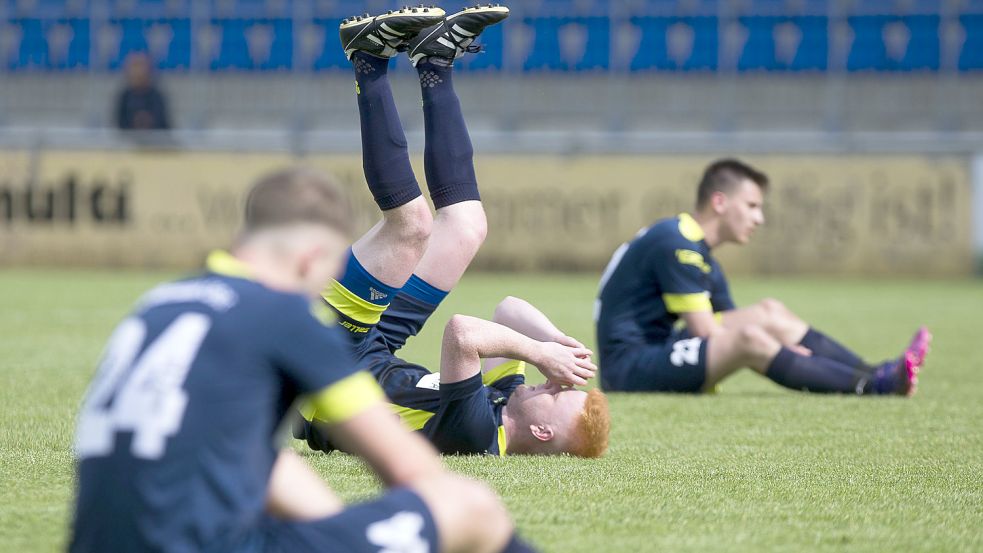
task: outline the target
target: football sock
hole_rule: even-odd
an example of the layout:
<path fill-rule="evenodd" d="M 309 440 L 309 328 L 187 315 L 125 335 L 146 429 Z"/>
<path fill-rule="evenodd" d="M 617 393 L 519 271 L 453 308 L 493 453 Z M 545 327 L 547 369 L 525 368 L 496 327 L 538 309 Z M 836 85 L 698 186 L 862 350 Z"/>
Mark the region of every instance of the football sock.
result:
<path fill-rule="evenodd" d="M 399 289 L 385 284 L 369 273 L 349 250 L 348 261 L 342 278 L 331 282 L 324 294 L 324 299 L 338 314 L 340 326 L 348 330 L 354 343 L 360 343 L 367 335 L 369 330 L 378 324 L 382 315 L 398 293 Z"/>
<path fill-rule="evenodd" d="M 863 394 L 873 392 L 868 373 L 851 367 L 832 359 L 816 356 L 803 356 L 783 347 L 772 361 L 766 372 L 767 377 L 781 386 L 796 390 L 820 393 L 848 393 Z"/>
<path fill-rule="evenodd" d="M 356 51 L 351 58 L 356 75 L 358 108 L 360 116 L 364 173 L 369 187 L 376 202 L 383 211 L 394 209 L 422 195 L 411 166 L 407 148 L 407 143 L 394 100 L 388 76 L 389 60 Z"/>
<path fill-rule="evenodd" d="M 848 366 L 860 369 L 869 372 L 873 371 L 874 367 L 870 366 L 857 355 L 849 349 L 825 334 L 813 328 L 809 328 L 807 332 L 799 344 L 811 350 L 815 356 L 828 358 L 839 362 Z"/>
<path fill-rule="evenodd" d="M 379 329 L 386 337 L 386 341 L 390 351 L 394 353 L 405 345 L 409 338 L 418 334 L 429 318 L 449 293 L 434 287 L 416 275 L 412 275 L 401 291 L 396 296 L 382 317 L 378 325 Z"/>
<path fill-rule="evenodd" d="M 534 553 L 537 551 L 522 540 L 515 534 L 513 534 L 509 542 L 502 551 L 502 553 Z"/>
<path fill-rule="evenodd" d="M 473 148 L 457 94 L 454 89 L 452 77 L 453 69 L 437 60 L 427 59 L 418 64 L 417 69 L 422 89 L 426 143 L 424 157 L 427 183 L 433 203 L 436 209 L 464 201 L 480 200 L 473 161 Z"/>

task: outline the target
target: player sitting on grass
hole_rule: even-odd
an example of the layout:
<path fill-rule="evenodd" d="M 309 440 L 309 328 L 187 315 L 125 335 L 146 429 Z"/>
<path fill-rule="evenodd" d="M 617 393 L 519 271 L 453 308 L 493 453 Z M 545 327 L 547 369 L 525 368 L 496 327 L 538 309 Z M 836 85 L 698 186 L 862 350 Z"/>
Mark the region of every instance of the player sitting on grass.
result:
<path fill-rule="evenodd" d="M 764 174 L 736 160 L 722 160 L 708 166 L 699 186 L 696 212 L 657 222 L 616 251 L 602 278 L 596 316 L 602 387 L 607 390 L 632 391 L 695 392 L 708 390 L 737 370 L 748 366 L 784 387 L 808 392 L 913 395 L 918 371 L 924 363 L 931 336 L 925 328 L 920 328 L 901 358 L 870 366 L 849 349 L 805 323 L 776 300 L 768 299 L 748 308 L 735 309 L 721 267 L 711 256 L 711 249 L 727 242 L 746 244 L 756 228 L 764 223 L 762 207 L 768 180 Z"/>
<path fill-rule="evenodd" d="M 356 371 L 346 336 L 313 317 L 312 302 L 343 263 L 351 212 L 337 187 L 307 171 L 284 171 L 261 180 L 248 194 L 244 228 L 231 252 L 213 252 L 202 275 L 159 286 L 142 298 L 136 309 L 115 331 L 79 415 L 75 446 L 78 464 L 75 517 L 70 552 L 287 551 L 291 552 L 464 551 L 528 551 L 512 534 L 512 526 L 501 503 L 486 486 L 447 473 L 432 447 L 394 420 L 376 381 L 368 373 Z M 283 416 L 297 395 L 306 394 L 341 445 L 362 456 L 391 491 L 380 499 L 346 509 L 319 477 L 290 449 L 278 450 L 275 437 Z"/>
<path fill-rule="evenodd" d="M 332 284 L 324 295 L 354 339 L 358 363 L 377 378 L 405 422 L 425 435 L 444 453 L 517 453 L 598 456 L 606 449 L 608 431 L 607 404 L 601 391 L 584 392 L 564 387 L 585 384 L 595 373 L 590 351 L 558 330 L 542 314 L 524 302 L 509 299 L 500 306 L 497 323 L 459 315 L 453 317 L 445 329 L 439 375 L 394 356 L 410 336 L 416 335 L 466 270 L 485 238 L 487 225 L 473 165 L 473 149 L 452 80 L 452 63 L 486 27 L 508 16 L 506 7 L 468 8 L 416 36 L 383 28 L 376 18 L 361 22 L 362 27 L 342 26 L 342 42 L 355 68 L 366 180 L 382 212 L 383 220 L 355 243 L 343 277 Z M 425 164 L 427 182 L 437 215 L 432 215 L 415 179 L 387 75 L 389 57 L 406 48 L 417 68 L 422 86 L 426 141 Z M 299 427 L 294 435 L 306 438 L 314 449 L 330 449 L 317 432 L 319 413 L 308 410 L 305 417 L 316 422 Z M 524 361 L 536 365 L 551 382 L 535 388 L 523 385 Z M 481 359 L 486 359 L 486 370 L 482 372 Z"/>

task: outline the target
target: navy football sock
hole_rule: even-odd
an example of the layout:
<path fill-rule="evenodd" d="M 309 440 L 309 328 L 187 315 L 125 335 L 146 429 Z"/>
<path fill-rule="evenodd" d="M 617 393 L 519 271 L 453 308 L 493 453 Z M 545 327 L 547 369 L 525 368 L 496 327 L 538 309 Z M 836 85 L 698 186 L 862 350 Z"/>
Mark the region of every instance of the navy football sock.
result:
<path fill-rule="evenodd" d="M 364 173 L 369 187 L 379 207 L 384 211 L 401 206 L 422 195 L 411 166 L 405 136 L 393 97 L 388 75 L 389 60 L 356 51 L 351 58 L 356 76 L 362 143 Z"/>
<path fill-rule="evenodd" d="M 509 542 L 502 551 L 502 553 L 534 553 L 537 551 L 522 540 L 515 534 L 513 534 Z"/>
<path fill-rule="evenodd" d="M 434 205 L 437 209 L 460 202 L 480 199 L 473 162 L 473 148 L 457 94 L 454 89 L 452 77 L 452 68 L 426 59 L 417 66 L 422 91 L 425 122 L 426 145 L 424 158 L 427 183 Z"/>
<path fill-rule="evenodd" d="M 821 332 L 813 328 L 809 328 L 806 334 L 800 342 L 801 345 L 811 350 L 815 356 L 823 357 L 837 361 L 851 367 L 863 370 L 867 372 L 873 372 L 874 368 L 868 364 L 852 351 L 833 339 Z"/>
<path fill-rule="evenodd" d="M 815 356 L 803 356 L 783 347 L 772 361 L 766 372 L 767 377 L 781 386 L 796 390 L 820 393 L 850 393 L 863 394 L 872 392 L 868 373 L 853 368 L 831 359 Z"/>

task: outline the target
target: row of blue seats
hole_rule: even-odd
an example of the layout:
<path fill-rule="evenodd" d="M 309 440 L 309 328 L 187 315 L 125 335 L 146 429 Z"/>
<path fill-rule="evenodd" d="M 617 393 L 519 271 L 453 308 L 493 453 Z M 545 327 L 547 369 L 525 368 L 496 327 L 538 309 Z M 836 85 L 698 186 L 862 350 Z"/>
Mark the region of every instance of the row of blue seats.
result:
<path fill-rule="evenodd" d="M 525 16 L 572 14 L 583 16 L 617 14 L 640 15 L 668 14 L 685 15 L 712 15 L 724 12 L 745 15 L 823 15 L 832 12 L 857 15 L 918 15 L 951 13 L 974 14 L 983 13 L 983 0 L 517 0 L 501 2 L 511 7 L 517 14 Z M 190 17 L 196 13 L 242 17 L 292 17 L 299 13 L 323 17 L 343 17 L 367 11 L 376 12 L 415 3 L 411 0 L 0 0 L 0 16 L 15 17 L 88 17 L 96 13 L 107 13 L 112 17 L 138 16 L 147 17 Z M 478 0 L 448 0 L 435 3 L 450 11 L 476 3 Z"/>
<path fill-rule="evenodd" d="M 577 71 L 629 70 L 704 71 L 735 69 L 742 71 L 933 71 L 955 67 L 964 71 L 983 70 L 983 15 L 966 15 L 946 21 L 937 16 L 862 16 L 835 22 L 820 16 L 784 17 L 742 17 L 724 21 L 712 16 L 680 17 L 636 17 L 617 22 L 601 17 L 520 18 L 508 26 L 492 27 L 483 36 L 484 54 L 468 58 L 462 65 L 470 70 Z M 334 38 L 339 19 L 313 19 L 296 32 L 293 19 L 213 19 L 205 26 L 195 26 L 190 19 L 120 19 L 96 24 L 87 19 L 48 20 L 25 18 L 0 22 L 0 32 L 10 34 L 7 40 L 0 34 L 0 66 L 9 71 L 40 70 L 118 69 L 129 52 L 151 50 L 161 70 L 330 70 L 349 67 Z"/>

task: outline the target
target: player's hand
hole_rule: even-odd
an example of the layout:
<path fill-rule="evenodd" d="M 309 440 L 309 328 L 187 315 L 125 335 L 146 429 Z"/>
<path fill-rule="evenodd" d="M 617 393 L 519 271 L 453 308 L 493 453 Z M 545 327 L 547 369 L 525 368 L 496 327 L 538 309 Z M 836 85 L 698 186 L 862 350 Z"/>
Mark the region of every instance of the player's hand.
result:
<path fill-rule="evenodd" d="M 569 347 L 582 349 L 586 349 L 586 346 L 571 336 L 562 335 L 553 340 L 553 341 L 558 343 Z"/>
<path fill-rule="evenodd" d="M 539 359 L 534 363 L 540 371 L 550 382 L 563 386 L 582 386 L 587 384 L 587 380 L 595 376 L 597 368 L 591 361 L 592 352 L 588 349 L 583 347 L 573 347 L 555 342 L 545 342 L 540 345 Z"/>

